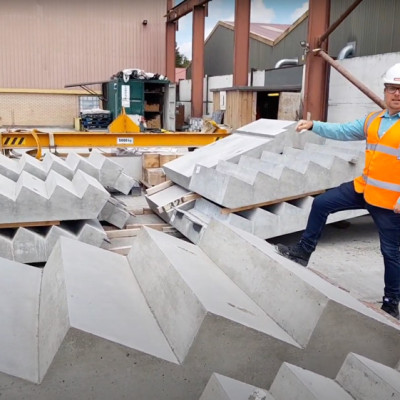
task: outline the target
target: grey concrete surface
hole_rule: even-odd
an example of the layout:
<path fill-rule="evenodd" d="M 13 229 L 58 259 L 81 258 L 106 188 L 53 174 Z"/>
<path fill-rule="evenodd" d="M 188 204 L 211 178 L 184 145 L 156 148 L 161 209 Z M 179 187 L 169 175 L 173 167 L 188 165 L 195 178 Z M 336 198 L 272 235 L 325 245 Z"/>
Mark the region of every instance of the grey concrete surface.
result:
<path fill-rule="evenodd" d="M 370 216 L 366 215 L 349 220 L 347 228 L 341 228 L 334 225 L 327 225 L 324 229 L 320 240 L 315 252 L 310 257 L 309 268 L 327 279 L 333 284 L 348 292 L 355 298 L 379 307 L 378 302 L 382 300 L 383 292 L 383 260 L 380 251 L 378 232 Z M 301 232 L 268 239 L 269 243 L 295 244 L 300 238 Z"/>
<path fill-rule="evenodd" d="M 211 168 L 215 167 L 220 160 L 235 161 L 243 154 L 259 157 L 263 150 L 270 148 L 282 148 L 285 143 L 291 143 L 297 139 L 294 133 L 294 128 L 295 124 L 293 121 L 271 120 L 260 119 L 235 131 L 234 133 L 223 139 L 198 149 L 166 164 L 163 167 L 166 174 L 169 179 L 183 187 L 189 189 L 192 176 L 200 166 Z M 291 135 L 286 134 L 286 130 L 290 130 Z"/>
<path fill-rule="evenodd" d="M 341 399 L 348 400 L 381 400 L 399 399 L 400 375 L 398 371 L 366 358 L 353 353 L 349 353 L 339 371 L 335 379 L 330 379 L 286 362 L 282 364 L 269 390 L 258 388 L 216 373 L 212 375 L 203 392 L 200 400 L 292 400 L 337 400 Z"/>
<path fill-rule="evenodd" d="M 211 377 L 199 400 L 275 400 L 267 391 L 238 381 L 222 375 L 214 373 Z"/>
<path fill-rule="evenodd" d="M 270 392 L 276 400 L 354 400 L 352 396 L 331 379 L 325 377 L 312 372 L 287 363 L 283 363 L 279 371 L 270 388 Z"/>
<path fill-rule="evenodd" d="M 72 180 L 77 170 L 81 170 L 98 180 L 103 186 L 123 193 L 128 194 L 136 182 L 136 180 L 125 173 L 124 168 L 109 158 L 104 156 L 98 152 L 94 151 L 89 154 L 89 157 L 83 157 L 74 152 L 70 152 L 65 160 L 47 151 L 41 161 L 24 152 L 20 159 L 11 159 L 3 155 L 0 158 L 0 174 L 16 182 L 23 171 L 27 172 L 32 175 L 45 181 L 50 171 L 54 171 L 70 180 Z"/>
<path fill-rule="evenodd" d="M 237 163 L 222 160 L 213 168 L 201 166 L 197 166 L 191 180 L 189 189 L 214 202 L 228 208 L 238 208 L 289 197 L 298 196 L 333 187 L 343 182 L 348 181 L 361 174 L 364 162 L 363 153 L 346 153 L 333 147 L 322 151 L 327 145 L 315 145 L 311 148 L 303 150 L 285 147 L 282 154 L 275 153 L 270 151 L 264 151 L 259 159 L 252 160 L 248 155 Z"/>
<path fill-rule="evenodd" d="M 399 327 L 390 319 L 358 302 L 346 292 L 328 283 L 312 271 L 300 267 L 270 251 L 269 243 L 218 222 L 212 222 L 203 236 L 200 247 L 150 229 L 143 229 L 136 240 L 129 256 L 125 257 L 66 238 L 60 238 L 43 270 L 5 260 L 0 263 L 10 268 L 0 270 L 4 303 L 14 299 L 14 307 L 0 308 L 3 324 L 0 333 L 8 347 L 0 349 L 0 392 L 8 399 L 97 398 L 158 398 L 161 392 L 164 398 L 186 400 L 199 398 L 214 371 L 259 388 L 269 388 L 284 361 L 322 374 L 333 379 L 341 367 L 349 349 L 391 367 L 399 361 Z M 217 264 L 213 249 L 218 247 L 220 256 Z M 25 280 L 25 268 L 30 279 Z M 25 362 L 25 355 L 29 355 L 29 363 Z M 237 266 L 229 271 L 229 264 Z"/>
<path fill-rule="evenodd" d="M 203 235 L 198 245 L 228 276 L 299 343 L 305 348 L 302 360 L 297 360 L 296 364 L 333 378 L 349 352 L 354 351 L 390 366 L 394 368 L 400 357 L 400 349 L 398 345 L 400 338 L 400 325 L 390 318 L 364 305 L 346 292 L 332 285 L 311 271 L 278 255 L 270 244 L 246 232 L 216 221 L 212 221 Z M 221 251 L 227 246 L 230 251 Z"/>
<path fill-rule="evenodd" d="M 71 181 L 51 170 L 44 181 L 24 171 L 20 174 L 17 183 L 0 174 L 0 182 L 2 207 L 0 211 L 0 223 L 12 223 L 65 220 L 84 219 L 93 219 L 97 217 L 110 195 L 97 180 L 79 170 Z"/>
<path fill-rule="evenodd" d="M 61 222 L 60 225 L 54 225 L 45 227 L 4 229 L 0 229 L 0 257 L 23 263 L 39 263 L 46 262 L 59 237 L 67 237 L 78 240 L 91 245 L 99 247 L 102 245 L 107 236 L 103 228 L 98 220 L 80 220 L 76 221 Z"/>
<path fill-rule="evenodd" d="M 400 400 L 400 373 L 393 369 L 351 352 L 347 357 L 335 380 L 348 392 L 353 396 L 355 400 L 364 400 L 387 399 Z"/>
<path fill-rule="evenodd" d="M 132 222 L 133 213 L 129 212 L 124 204 L 116 198 L 110 197 L 102 209 L 98 217 L 99 221 L 104 221 L 109 223 L 121 229 L 123 229 L 130 220 Z"/>
<path fill-rule="evenodd" d="M 141 231 L 139 239 L 133 246 L 128 258 L 135 274 L 148 302 L 168 340 L 171 344 L 181 362 L 185 359 L 195 338 L 199 334 L 200 328 L 213 315 L 241 324 L 251 330 L 257 331 L 272 338 L 272 342 L 277 341 L 274 347 L 280 348 L 280 341 L 290 346 L 298 346 L 295 341 L 275 324 L 251 299 L 238 289 L 204 253 L 196 246 L 157 231 L 145 228 Z M 179 309 L 180 313 L 172 314 L 173 309 Z M 241 340 L 246 341 L 244 331 Z"/>

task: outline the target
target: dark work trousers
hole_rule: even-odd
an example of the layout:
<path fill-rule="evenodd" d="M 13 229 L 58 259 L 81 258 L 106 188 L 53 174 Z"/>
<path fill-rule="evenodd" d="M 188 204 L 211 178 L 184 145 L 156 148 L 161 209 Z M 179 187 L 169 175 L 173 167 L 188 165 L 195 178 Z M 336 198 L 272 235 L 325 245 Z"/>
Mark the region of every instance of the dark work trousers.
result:
<path fill-rule="evenodd" d="M 322 232 L 329 214 L 344 210 L 363 209 L 367 209 L 378 229 L 380 240 L 380 247 L 384 260 L 385 271 L 384 276 L 385 287 L 384 291 L 384 295 L 395 300 L 400 300 L 400 214 L 396 214 L 393 210 L 386 209 L 370 205 L 365 202 L 363 195 L 356 192 L 354 188 L 354 183 L 351 181 L 343 184 L 336 188 L 331 189 L 315 198 L 312 207 L 308 220 L 307 226 L 301 238 L 300 243 L 304 249 L 310 252 L 314 251 Z"/>

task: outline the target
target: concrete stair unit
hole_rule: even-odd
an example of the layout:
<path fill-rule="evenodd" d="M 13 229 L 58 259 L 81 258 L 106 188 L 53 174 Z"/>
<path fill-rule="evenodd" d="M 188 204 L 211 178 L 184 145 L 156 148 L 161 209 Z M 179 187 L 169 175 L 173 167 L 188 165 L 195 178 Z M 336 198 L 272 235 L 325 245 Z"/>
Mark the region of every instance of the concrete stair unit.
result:
<path fill-rule="evenodd" d="M 400 373 L 395 370 L 384 365 L 353 353 L 349 353 L 335 379 L 331 379 L 291 364 L 284 362 L 275 377 L 269 390 L 258 388 L 216 373 L 212 375 L 199 400 L 311 400 L 355 400 L 400 399 Z"/>
<path fill-rule="evenodd" d="M 398 345 L 400 338 L 400 326 L 385 316 L 365 306 L 346 292 L 335 287 L 311 271 L 296 264 L 278 255 L 270 244 L 244 231 L 214 220 L 209 224 L 198 245 L 221 269 L 237 285 L 247 294 L 305 349 L 302 357 L 295 364 L 333 378 L 349 352 L 354 352 L 381 362 L 394 368 L 400 357 L 400 349 Z"/>
<path fill-rule="evenodd" d="M 282 154 L 264 150 L 259 160 L 245 155 L 240 158 L 238 163 L 219 161 L 215 168 L 197 166 L 192 177 L 189 189 L 216 203 L 228 208 L 238 208 L 295 196 L 300 196 L 337 186 L 344 181 L 348 181 L 361 174 L 364 161 L 362 154 L 345 153 L 334 149 L 322 152 L 326 145 L 314 145 L 310 150 L 306 149 L 302 150 L 285 147 Z"/>
<path fill-rule="evenodd" d="M 63 237 L 59 239 L 44 268 L 37 268 L 7 260 L 0 261 L 0 301 L 7 307 L 0 307 L 0 386 L 5 399 L 27 398 L 45 400 L 64 397 L 107 399 L 139 398 L 148 399 L 162 398 L 182 400 L 198 399 L 214 371 L 259 388 L 267 388 L 272 384 L 283 362 L 303 367 L 332 378 L 337 374 L 350 349 L 392 368 L 400 358 L 399 340 L 400 328 L 382 315 L 354 300 L 346 293 L 324 281 L 310 271 L 298 267 L 276 255 L 264 241 L 252 242 L 245 236 L 254 237 L 214 221 L 207 228 L 198 246 L 149 228 L 142 228 L 127 257 Z M 219 247 L 220 258 L 216 257 L 215 247 Z"/>
<path fill-rule="evenodd" d="M 77 171 L 71 181 L 54 171 L 50 171 L 44 182 L 38 178 L 23 170 L 16 182 L 0 174 L 0 197 L 2 205 L 0 212 L 0 224 L 14 223 L 86 219 L 96 219 L 110 195 L 98 181 L 81 171 Z"/>
<path fill-rule="evenodd" d="M 17 182 L 22 172 L 24 171 L 44 181 L 52 170 L 68 179 L 72 180 L 76 172 L 80 170 L 93 177 L 99 181 L 104 187 L 118 191 L 127 195 L 136 183 L 135 179 L 123 172 L 123 168 L 118 164 L 107 157 L 98 152 L 91 152 L 89 157 L 83 157 L 74 152 L 70 152 L 65 160 L 51 153 L 46 153 L 41 161 L 25 153 L 24 153 L 20 159 L 12 159 L 0 154 L 0 174 L 10 179 L 15 182 Z"/>
<path fill-rule="evenodd" d="M 190 192 L 176 185 L 146 197 L 151 209 L 163 219 L 172 225 L 193 243 L 197 244 L 204 230 L 212 219 L 224 222 L 234 227 L 240 228 L 261 238 L 267 239 L 299 231 L 305 228 L 314 197 L 308 196 L 287 202 L 281 202 L 260 208 L 260 207 L 235 213 L 222 213 L 224 208 L 203 198 L 199 198 L 170 208 L 168 212 L 160 211 L 165 204 L 177 202 L 183 196 Z M 367 210 L 350 210 L 332 214 L 328 217 L 327 224 L 367 214 Z"/>
<path fill-rule="evenodd" d="M 267 391 L 256 387 L 216 373 L 213 373 L 199 400 L 275 400 Z"/>
<path fill-rule="evenodd" d="M 123 167 L 108 158 L 97 152 L 91 152 L 87 159 L 78 155 L 75 153 L 69 153 L 66 160 L 66 164 L 76 169 L 80 169 L 99 180 L 100 183 L 104 186 L 118 191 L 124 194 L 128 194 L 136 182 L 135 179 L 123 172 Z"/>
<path fill-rule="evenodd" d="M 225 222 L 265 239 L 300 231 L 305 228 L 314 196 L 343 182 L 352 180 L 362 172 L 364 159 L 363 149 L 366 145 L 362 142 L 341 142 L 323 139 L 311 132 L 297 133 L 293 122 L 261 119 L 242 127 L 226 138 L 165 164 L 164 169 L 167 175 L 180 189 L 180 194 L 175 193 L 176 189 L 168 188 L 159 193 L 147 197 L 150 206 L 154 212 L 177 229 L 194 243 L 197 243 L 211 218 Z M 202 198 L 186 204 L 170 207 L 168 213 L 159 211 L 166 203 L 178 198 L 185 190 L 199 194 Z M 329 215 L 327 224 L 367 214 L 367 210 L 350 210 Z M 222 208 L 230 208 L 232 212 L 228 213 Z"/>
<path fill-rule="evenodd" d="M 39 263 L 46 262 L 59 237 L 67 237 L 81 241 L 94 246 L 100 247 L 107 236 L 104 230 L 98 220 L 79 220 L 77 221 L 61 222 L 60 225 L 32 228 L 26 228 L 22 227 L 14 229 L 0 230 L 0 257 L 5 258 L 23 263 Z"/>
<path fill-rule="evenodd" d="M 140 235 L 140 239 L 134 243 L 128 257 L 129 261 L 152 311 L 180 362 L 189 359 L 197 362 L 200 358 L 216 364 L 220 368 L 237 370 L 241 364 L 240 360 L 246 359 L 247 368 L 252 369 L 260 359 L 264 345 L 270 349 L 268 363 L 276 366 L 276 355 L 285 348 L 288 353 L 299 352 L 299 345 L 243 292 L 195 245 L 151 229 L 143 229 Z"/>
<path fill-rule="evenodd" d="M 123 229 L 128 222 L 134 223 L 133 219 L 134 215 L 127 210 L 126 206 L 122 202 L 118 200 L 113 197 L 110 197 L 101 211 L 98 217 L 98 220 L 107 222 L 121 229 Z"/>
<path fill-rule="evenodd" d="M 257 158 L 261 156 L 262 151 L 267 150 L 281 152 L 284 146 L 294 146 L 302 148 L 306 141 L 318 143 L 322 143 L 323 139 L 319 138 L 315 135 L 310 133 L 299 135 L 295 132 L 295 127 L 296 123 L 292 121 L 260 119 L 234 131 L 231 135 L 223 139 L 189 153 L 184 156 L 165 164 L 163 168 L 166 174 L 167 178 L 188 190 L 191 183 L 192 175 L 196 173 L 197 167 L 214 168 L 220 160 L 233 162 L 237 162 L 241 155 L 248 155 Z"/>

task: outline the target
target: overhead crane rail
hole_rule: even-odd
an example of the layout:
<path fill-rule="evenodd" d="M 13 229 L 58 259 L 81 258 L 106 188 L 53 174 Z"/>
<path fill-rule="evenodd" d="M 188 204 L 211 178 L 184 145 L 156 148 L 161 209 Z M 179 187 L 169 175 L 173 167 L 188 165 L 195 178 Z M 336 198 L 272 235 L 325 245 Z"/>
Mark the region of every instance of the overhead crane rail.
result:
<path fill-rule="evenodd" d="M 216 125 L 214 132 L 210 133 L 194 132 L 140 132 L 140 128 L 134 123 L 123 112 L 109 127 L 109 132 L 75 132 L 71 131 L 67 132 L 45 132 L 34 129 L 30 131 L 12 131 L 0 132 L 0 136 L 1 150 L 24 149 L 36 149 L 36 158 L 42 158 L 42 148 L 48 148 L 52 150 L 59 148 L 118 148 L 141 147 L 156 147 L 160 146 L 177 147 L 199 147 L 210 144 L 231 134 L 226 129 L 218 128 Z"/>

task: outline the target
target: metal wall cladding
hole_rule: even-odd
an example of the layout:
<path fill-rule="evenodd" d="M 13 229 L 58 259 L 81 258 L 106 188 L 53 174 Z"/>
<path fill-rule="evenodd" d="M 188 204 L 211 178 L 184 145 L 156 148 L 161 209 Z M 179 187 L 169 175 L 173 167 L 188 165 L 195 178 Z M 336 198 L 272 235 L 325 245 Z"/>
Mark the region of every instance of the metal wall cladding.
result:
<path fill-rule="evenodd" d="M 0 38 L 1 55 L 0 60 L 0 88 L 62 89 L 67 84 L 108 80 L 115 73 L 126 68 L 138 68 L 150 72 L 165 74 L 165 28 L 166 0 L 153 0 L 149 1 L 135 0 L 14 0 L 9 2 L 4 2 L 0 16 L 1 33 Z M 142 24 L 145 19 L 148 24 Z"/>
<path fill-rule="evenodd" d="M 280 59 L 295 58 L 301 58 L 303 51 L 300 45 L 300 41 L 307 40 L 307 28 L 308 20 L 305 16 L 300 22 L 274 41 L 274 46 L 263 41 L 250 38 L 249 49 L 249 70 L 252 68 L 259 70 L 271 69 Z M 233 73 L 234 35 L 234 30 L 219 25 L 205 43 L 205 74 L 209 76 L 227 75 Z M 189 76 L 191 71 L 187 71 Z"/>
<path fill-rule="evenodd" d="M 329 39 L 329 54 L 334 57 L 338 55 L 341 49 L 345 47 L 348 42 L 356 41 L 356 49 L 355 56 L 364 56 L 395 52 L 400 51 L 400 1 L 396 0 L 363 0 L 353 11 L 340 25 L 331 35 Z M 331 9 L 330 18 L 331 24 L 339 18 L 355 0 L 336 0 L 331 2 Z"/>

